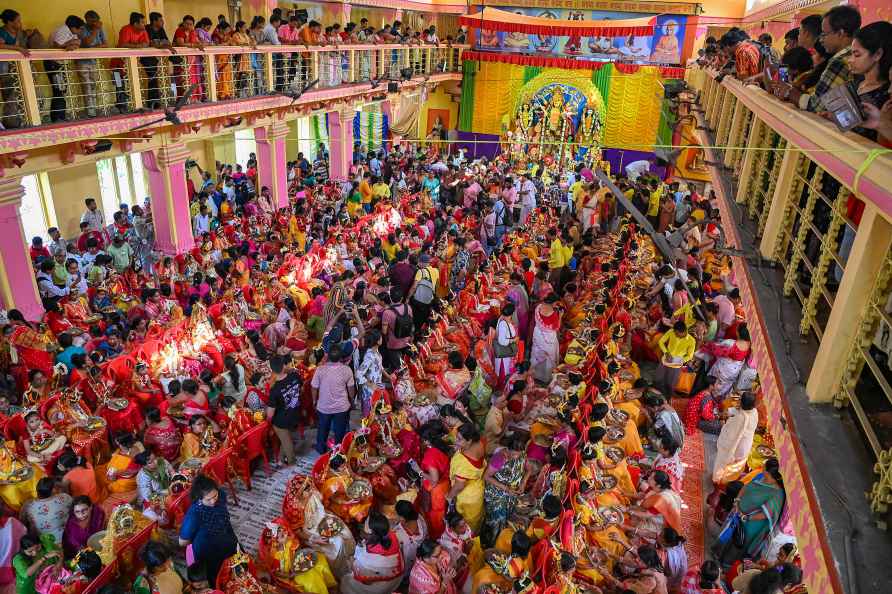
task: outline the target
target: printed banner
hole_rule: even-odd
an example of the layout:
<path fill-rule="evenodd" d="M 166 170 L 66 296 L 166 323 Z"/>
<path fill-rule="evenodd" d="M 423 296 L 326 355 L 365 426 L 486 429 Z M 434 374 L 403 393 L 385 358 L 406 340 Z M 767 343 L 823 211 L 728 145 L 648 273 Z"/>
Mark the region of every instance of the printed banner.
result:
<path fill-rule="evenodd" d="M 477 48 L 486 51 L 518 53 L 542 56 L 564 56 L 578 59 L 602 61 L 619 61 L 642 64 L 677 65 L 681 63 L 687 19 L 687 15 L 661 14 L 656 17 L 656 24 L 653 36 L 594 37 L 537 35 L 515 32 L 502 32 L 479 30 L 477 38 Z M 652 16 L 652 14 L 605 11 L 586 11 L 572 9 L 499 7 L 505 10 L 521 15 L 558 20 L 626 20 L 632 18 Z"/>

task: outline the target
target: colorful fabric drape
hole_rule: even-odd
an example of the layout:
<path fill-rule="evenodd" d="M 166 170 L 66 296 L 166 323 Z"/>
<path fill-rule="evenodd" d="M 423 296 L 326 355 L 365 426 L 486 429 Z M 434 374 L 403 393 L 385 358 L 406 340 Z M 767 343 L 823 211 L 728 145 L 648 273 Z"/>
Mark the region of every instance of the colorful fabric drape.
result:
<path fill-rule="evenodd" d="M 358 142 L 365 149 L 369 149 L 373 150 L 381 147 L 387 138 L 389 123 L 386 114 L 375 111 L 360 111 L 354 116 L 353 125 L 353 132 L 354 142 Z"/>
<path fill-rule="evenodd" d="M 645 17 L 617 20 L 592 20 L 588 21 L 560 20 L 526 15 L 487 7 L 477 13 L 460 17 L 460 24 L 473 28 L 495 31 L 515 32 L 535 35 L 554 36 L 603 36 L 608 37 L 631 36 L 653 36 L 656 17 Z"/>

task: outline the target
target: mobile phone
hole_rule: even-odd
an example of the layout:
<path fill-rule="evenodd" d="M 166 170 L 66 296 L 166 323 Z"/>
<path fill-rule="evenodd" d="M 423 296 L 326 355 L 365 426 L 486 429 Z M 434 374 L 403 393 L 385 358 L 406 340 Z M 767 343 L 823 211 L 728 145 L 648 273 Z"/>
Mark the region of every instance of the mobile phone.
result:
<path fill-rule="evenodd" d="M 789 83 L 789 71 L 787 67 L 783 66 L 778 68 L 778 79 L 782 82 Z"/>

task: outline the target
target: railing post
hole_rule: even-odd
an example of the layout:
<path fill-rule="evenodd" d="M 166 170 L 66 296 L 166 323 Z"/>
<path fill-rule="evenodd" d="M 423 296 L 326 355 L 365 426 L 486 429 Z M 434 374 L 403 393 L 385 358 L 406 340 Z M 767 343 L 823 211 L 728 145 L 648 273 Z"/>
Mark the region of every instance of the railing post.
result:
<path fill-rule="evenodd" d="M 204 70 L 206 76 L 205 85 L 207 90 L 206 94 L 208 102 L 215 102 L 218 100 L 217 73 L 217 68 L 215 56 L 210 54 L 205 54 L 199 57 L 205 61 Z"/>
<path fill-rule="evenodd" d="M 33 126 L 38 126 L 42 124 L 39 104 L 37 96 L 34 75 L 30 60 L 16 60 L 16 66 L 19 77 L 24 106 L 24 115 L 28 123 Z"/>
<path fill-rule="evenodd" d="M 273 56 L 273 52 L 266 52 L 264 55 L 264 75 L 265 79 L 263 88 L 267 93 L 271 93 L 276 90 L 275 83 L 276 83 L 275 76 Z"/>
<path fill-rule="evenodd" d="M 871 202 L 866 203 L 835 299 L 837 306 L 832 308 L 806 387 L 810 402 L 831 402 L 839 387 L 847 360 L 847 355 L 857 335 L 860 319 L 869 302 L 874 285 L 892 245 L 892 226 Z"/>
<path fill-rule="evenodd" d="M 738 100 L 735 104 L 733 116 L 731 120 L 730 127 L 727 139 L 727 145 L 732 148 L 725 150 L 723 163 L 727 167 L 732 167 L 737 150 L 739 150 L 739 144 L 742 140 L 743 124 L 743 118 L 745 117 L 746 107 L 742 101 Z"/>
<path fill-rule="evenodd" d="M 348 62 L 349 80 L 345 82 L 353 83 L 358 81 L 360 77 L 357 73 L 356 69 L 357 67 L 356 61 L 357 51 L 352 49 L 348 51 Z"/>
<path fill-rule="evenodd" d="M 751 127 L 749 136 L 747 140 L 743 158 L 743 164 L 738 179 L 738 189 L 736 197 L 736 202 L 742 204 L 747 202 L 747 196 L 752 175 L 752 169 L 758 153 L 755 149 L 762 148 L 757 145 L 761 136 L 763 123 L 758 117 L 754 115 L 753 123 Z"/>
<path fill-rule="evenodd" d="M 766 205 L 768 210 L 767 219 L 762 235 L 759 248 L 762 255 L 767 259 L 774 259 L 779 241 L 781 241 L 786 221 L 785 214 L 790 201 L 798 202 L 800 195 L 792 193 L 795 186 L 796 188 L 797 172 L 803 155 L 797 150 L 792 148 L 784 153 L 773 195 L 769 197 L 770 204 Z"/>
<path fill-rule="evenodd" d="M 144 102 L 142 90 L 142 83 L 139 76 L 140 70 L 139 62 L 137 56 L 126 56 L 126 64 L 128 79 L 128 84 L 130 91 L 130 96 L 131 106 L 133 110 L 138 110 L 144 108 Z"/>

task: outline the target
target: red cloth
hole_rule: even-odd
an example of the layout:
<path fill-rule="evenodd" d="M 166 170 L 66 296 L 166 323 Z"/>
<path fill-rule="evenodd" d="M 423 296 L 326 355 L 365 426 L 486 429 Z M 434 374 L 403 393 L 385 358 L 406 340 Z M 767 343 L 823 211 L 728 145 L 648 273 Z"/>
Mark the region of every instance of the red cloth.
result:
<path fill-rule="evenodd" d="M 535 35 L 552 36 L 599 36 L 608 37 L 649 36 L 654 35 L 655 16 L 646 21 L 636 19 L 623 25 L 621 21 L 615 21 L 616 24 L 608 24 L 604 21 L 566 21 L 546 19 L 535 17 L 523 17 L 519 19 L 511 12 L 491 8 L 487 8 L 475 14 L 460 16 L 459 23 L 469 27 L 493 31 L 516 32 Z"/>
<path fill-rule="evenodd" d="M 605 65 L 614 64 L 618 71 L 624 74 L 634 74 L 642 65 L 582 60 L 575 58 L 545 57 L 529 55 L 475 51 L 467 49 L 463 54 L 463 60 L 497 62 L 524 66 L 541 67 L 551 67 L 569 69 L 575 69 L 598 70 Z M 685 69 L 681 67 L 672 67 L 658 66 L 662 78 L 679 79 L 684 78 Z"/>

